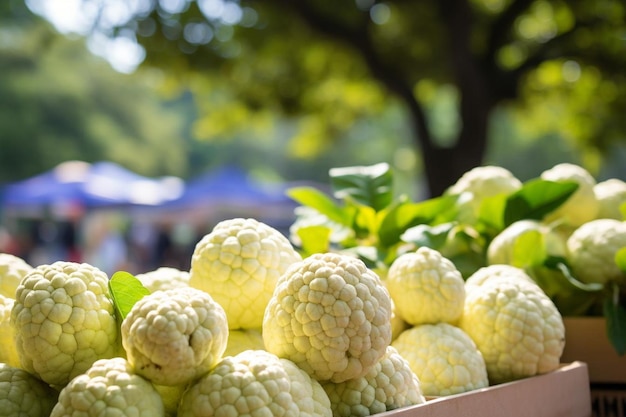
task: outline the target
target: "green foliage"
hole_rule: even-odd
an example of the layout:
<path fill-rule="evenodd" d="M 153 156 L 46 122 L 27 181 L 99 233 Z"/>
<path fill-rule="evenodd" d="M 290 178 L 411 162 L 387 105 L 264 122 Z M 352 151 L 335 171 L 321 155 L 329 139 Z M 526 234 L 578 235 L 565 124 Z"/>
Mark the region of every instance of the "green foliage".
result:
<path fill-rule="evenodd" d="M 569 266 L 564 258 L 560 257 L 555 257 L 544 254 L 543 260 L 536 260 L 532 265 L 525 265 L 524 268 L 535 281 L 553 301 L 563 316 L 577 316 L 596 313 L 592 311 L 602 299 L 603 293 L 601 286 L 584 284 L 573 277 Z"/>
<path fill-rule="evenodd" d="M 77 159 L 93 162 L 99 160 L 113 160 L 146 175 L 185 175 L 186 148 L 180 134 L 181 118 L 167 109 L 154 88 L 155 78 L 148 73 L 127 75 L 118 74 L 102 59 L 97 58 L 88 51 L 82 39 L 71 39 L 58 34 L 45 22 L 29 13 L 14 21 L 8 19 L 0 28 L 0 72 L 0 149 L 0 182 L 13 181 L 37 174 L 67 160 Z"/>
<path fill-rule="evenodd" d="M 336 204 L 335 201 L 322 192 L 313 187 L 295 187 L 288 190 L 287 193 L 290 197 L 302 205 L 312 208 L 327 217 L 330 221 L 335 222 L 341 225 L 351 225 L 350 213 L 345 209 Z"/>
<path fill-rule="evenodd" d="M 603 313 L 607 320 L 607 333 L 610 341 L 620 356 L 626 354 L 626 295 L 623 286 L 614 284 L 610 286 L 611 291 L 605 299 Z M 626 277 L 626 246 L 617 251 L 615 261 Z"/>
<path fill-rule="evenodd" d="M 136 302 L 138 301 L 146 295 L 150 294 L 149 290 L 143 286 L 141 282 L 136 277 L 129 273 L 124 271 L 118 271 L 113 274 L 108 283 L 110 292 L 119 318 L 120 323 L 124 320 Z"/>
<path fill-rule="evenodd" d="M 379 232 L 380 242 L 386 246 L 391 246 L 403 240 L 402 235 L 409 229 L 415 226 L 425 224 L 438 224 L 441 220 L 446 218 L 446 213 L 452 210 L 457 199 L 457 196 L 441 196 L 418 202 L 412 202 L 404 200 L 399 202 L 389 210 L 382 222 Z"/>
<path fill-rule="evenodd" d="M 458 265 L 466 277 L 485 263 L 485 250 L 492 238 L 512 221 L 527 218 L 540 218 L 563 203 L 578 187 L 568 182 L 559 183 L 537 179 L 524 183 L 521 189 L 508 195 L 498 196 L 483 201 L 482 214 L 474 224 L 461 224 L 457 217 L 461 195 L 444 195 L 416 202 L 410 200 L 406 195 L 394 196 L 392 171 L 388 164 L 380 163 L 375 165 L 334 168 L 329 171 L 334 199 L 313 187 L 296 187 L 289 190 L 288 195 L 307 210 L 298 210 L 299 217 L 292 227 L 304 254 L 339 249 L 367 253 L 365 260 L 379 267 L 388 267 L 401 252 L 420 246 L 427 246 L 440 251 Z M 531 265 L 544 260 L 537 241 L 538 237 L 528 236 L 516 251 L 524 265 Z"/>
<path fill-rule="evenodd" d="M 392 172 L 388 164 L 381 163 L 376 165 L 368 167 L 355 167 L 335 168 L 331 169 L 329 173 L 335 197 L 339 199 L 352 200 L 358 204 L 371 207 L 376 211 L 380 211 L 389 205 L 393 199 L 392 180 Z"/>
<path fill-rule="evenodd" d="M 308 210 L 298 210 L 299 216 L 294 224 L 293 231 L 297 237 L 303 254 L 307 256 L 313 253 L 334 250 L 350 251 L 361 257 L 368 265 L 385 269 L 397 256 L 404 243 L 401 238 L 402 233 L 414 225 L 438 219 L 445 210 L 452 208 L 456 198 L 451 196 L 436 198 L 421 202 L 412 202 L 404 195 L 394 198 L 393 176 L 390 166 L 384 162 L 370 166 L 357 166 L 331 169 L 329 172 L 333 191 L 333 198 L 314 188 L 308 187 L 300 187 L 289 189 L 288 195 Z"/>
<path fill-rule="evenodd" d="M 134 30 L 147 53 L 146 64 L 163 70 L 184 89 L 188 85 L 199 94 L 200 119 L 193 130 L 200 139 L 217 140 L 253 132 L 267 136 L 273 135 L 272 125 L 280 114 L 294 123 L 285 149 L 289 156 L 309 160 L 333 149 L 359 121 L 378 119 L 390 105 L 402 104 L 409 126 L 415 127 L 413 139 L 416 151 L 426 151 L 421 156 L 432 196 L 437 195 L 467 169 L 484 161 L 485 137 L 493 144 L 496 133 L 487 130 L 492 112 L 504 109 L 517 121 L 522 138 L 555 137 L 573 142 L 584 157 L 583 164 L 594 173 L 600 166 L 600 156 L 623 138 L 626 84 L 624 80 L 623 21 L 626 10 L 622 1 L 583 2 L 534 0 L 521 2 L 461 1 L 453 7 L 437 1 L 339 2 L 302 0 L 298 2 L 227 0 L 222 10 L 203 8 L 201 2 L 183 2 L 176 11 L 160 1 L 143 3 L 122 27 L 112 28 L 104 24 L 99 28 L 112 35 Z"/>
<path fill-rule="evenodd" d="M 546 251 L 544 237 L 542 233 L 536 230 L 531 230 L 520 235 L 513 244 L 513 259 L 511 264 L 522 269 L 542 262 L 545 258 Z"/>
<path fill-rule="evenodd" d="M 603 312 L 606 319 L 607 333 L 609 340 L 619 355 L 622 356 L 626 353 L 626 307 L 622 298 L 621 300 L 620 288 L 617 284 L 611 287 L 612 291 L 611 296 L 605 298 L 603 306 L 604 308 Z"/>
<path fill-rule="evenodd" d="M 482 201 L 478 218 L 469 223 L 458 216 L 465 197 L 461 195 L 445 195 L 416 202 L 411 201 L 404 195 L 394 197 L 391 168 L 386 164 L 330 169 L 333 197 L 314 188 L 300 187 L 289 190 L 289 195 L 301 205 L 297 211 L 299 215 L 292 227 L 292 239 L 305 257 L 317 252 L 336 251 L 352 253 L 383 274 L 399 255 L 423 246 L 437 250 L 445 257 L 452 261 L 465 278 L 487 264 L 486 253 L 491 241 L 508 226 L 520 220 L 541 220 L 566 201 L 576 190 L 578 185 L 570 181 L 557 182 L 534 178 L 523 182 L 522 187 L 511 193 L 487 198 Z M 544 225 L 548 231 L 529 229 L 520 233 L 513 242 L 510 264 L 525 270 L 554 302 L 562 315 L 604 314 L 607 319 L 609 336 L 616 350 L 622 355 L 626 347 L 626 311 L 622 286 L 612 284 L 583 283 L 573 275 L 567 259 L 552 252 L 551 230 L 549 225 Z M 626 273 L 626 247 L 616 254 L 616 263 Z"/>
<path fill-rule="evenodd" d="M 519 220 L 528 219 L 541 220 L 548 214 L 561 205 L 579 188 L 577 182 L 556 182 L 544 180 L 539 178 L 525 182 L 521 189 L 506 197 L 506 202 L 502 218 L 505 226 L 507 226 Z"/>
<path fill-rule="evenodd" d="M 617 265 L 620 269 L 622 271 L 626 274 L 626 247 L 618 250 L 615 257 L 615 261 Z"/>

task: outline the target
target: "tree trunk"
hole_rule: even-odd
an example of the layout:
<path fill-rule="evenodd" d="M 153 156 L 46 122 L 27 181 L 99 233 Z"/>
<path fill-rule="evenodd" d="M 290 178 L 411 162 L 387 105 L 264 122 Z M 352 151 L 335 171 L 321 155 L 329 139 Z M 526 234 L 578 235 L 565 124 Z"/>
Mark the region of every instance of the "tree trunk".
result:
<path fill-rule="evenodd" d="M 487 122 L 490 111 L 486 109 L 476 109 L 477 116 L 480 120 L 474 119 L 470 126 L 463 126 L 456 144 L 451 147 L 445 148 L 436 146 L 431 142 L 425 144 L 417 137 L 418 146 L 422 149 L 422 158 L 424 166 L 424 171 L 427 182 L 427 196 L 433 197 L 441 195 L 447 188 L 453 184 L 467 171 L 482 164 L 484 155 L 486 151 L 486 140 Z"/>
<path fill-rule="evenodd" d="M 447 33 L 450 54 L 448 58 L 451 71 L 454 75 L 460 98 L 459 109 L 461 128 L 456 141 L 451 147 L 444 148 L 436 145 L 431 138 L 417 135 L 417 140 L 422 150 L 424 168 L 428 184 L 430 196 L 439 196 L 462 175 L 467 171 L 482 164 L 486 150 L 489 118 L 494 102 L 490 86 L 480 65 L 472 52 L 470 43 L 472 20 L 471 11 L 467 0 L 440 0 L 440 11 Z M 420 123 L 419 115 L 413 114 L 414 123 Z"/>
<path fill-rule="evenodd" d="M 459 111 L 462 127 L 453 146 L 444 148 L 437 145 L 433 139 L 423 107 L 418 101 L 413 92 L 414 82 L 402 76 L 402 69 L 394 67 L 378 53 L 366 30 L 362 27 L 353 28 L 341 25 L 337 20 L 315 8 L 314 2 L 282 0 L 285 6 L 290 6 L 314 29 L 349 45 L 362 56 L 372 75 L 406 104 L 410 115 L 417 147 L 421 151 L 427 188 L 422 194 L 428 197 L 439 196 L 465 172 L 481 164 L 486 150 L 488 121 L 494 102 L 489 84 L 480 62 L 473 53 L 470 43 L 472 27 L 472 12 L 468 0 L 435 0 L 442 18 L 448 43 L 448 67 L 458 89 L 460 98 Z"/>

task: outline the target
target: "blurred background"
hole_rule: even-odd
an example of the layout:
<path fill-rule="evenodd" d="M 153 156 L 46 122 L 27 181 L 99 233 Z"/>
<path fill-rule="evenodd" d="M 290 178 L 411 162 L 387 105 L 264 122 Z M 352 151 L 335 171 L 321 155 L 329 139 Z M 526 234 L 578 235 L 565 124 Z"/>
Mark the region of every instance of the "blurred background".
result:
<path fill-rule="evenodd" d="M 331 167 L 389 163 L 394 170 L 396 191 L 418 200 L 439 195 L 471 167 L 489 164 L 504 166 L 524 181 L 559 162 L 572 162 L 584 166 L 599 180 L 626 176 L 626 6 L 622 0 L 419 0 L 347 0 L 339 2 L 323 0 L 5 0 L 0 7 L 0 252 L 14 253 L 35 265 L 61 259 L 90 262 L 110 273 L 122 269 L 138 274 L 164 265 L 187 269 L 195 243 L 221 219 L 239 216 L 254 217 L 288 233 L 295 205 L 284 195 L 287 188 L 305 183 L 324 188 Z"/>

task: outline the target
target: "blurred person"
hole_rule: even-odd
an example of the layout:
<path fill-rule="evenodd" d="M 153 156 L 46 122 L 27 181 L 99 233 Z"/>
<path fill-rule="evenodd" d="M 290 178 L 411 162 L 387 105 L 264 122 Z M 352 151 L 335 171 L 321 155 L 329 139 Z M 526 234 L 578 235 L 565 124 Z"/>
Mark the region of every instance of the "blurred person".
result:
<path fill-rule="evenodd" d="M 50 219 L 44 218 L 44 219 L 35 221 L 32 226 L 31 235 L 33 244 L 27 257 L 27 262 L 32 265 L 39 265 L 50 264 L 57 261 L 66 260 L 64 248 L 60 238 L 59 223 Z"/>
<path fill-rule="evenodd" d="M 154 248 L 156 244 L 157 234 L 156 227 L 152 222 L 140 221 L 133 221 L 130 225 L 127 235 L 128 251 L 129 261 L 133 264 L 136 271 L 141 273 L 156 269 L 157 266 L 154 261 Z"/>
<path fill-rule="evenodd" d="M 71 262 L 75 262 L 79 263 L 82 262 L 82 254 L 77 241 L 76 223 L 69 221 L 60 224 L 59 238 L 64 254 L 64 259 Z"/>
<path fill-rule="evenodd" d="M 0 253 L 8 253 L 12 255 L 19 256 L 20 252 L 20 245 L 18 239 L 9 231 L 7 227 L 0 226 Z"/>
<path fill-rule="evenodd" d="M 121 216 L 117 213 L 101 211 L 88 214 L 85 218 L 82 227 L 83 255 L 83 261 L 99 268 L 110 276 L 117 271 L 131 269 L 128 254 L 128 246 L 124 236 Z"/>

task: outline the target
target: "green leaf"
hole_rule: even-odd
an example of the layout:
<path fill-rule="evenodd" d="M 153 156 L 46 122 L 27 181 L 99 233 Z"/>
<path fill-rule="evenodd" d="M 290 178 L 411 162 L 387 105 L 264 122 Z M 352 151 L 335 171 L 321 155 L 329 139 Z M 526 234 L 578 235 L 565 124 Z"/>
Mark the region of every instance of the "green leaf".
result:
<path fill-rule="evenodd" d="M 370 237 L 374 237 L 378 229 L 378 225 L 377 214 L 373 208 L 366 206 L 354 206 L 355 209 L 354 222 L 352 227 L 355 232 L 357 238 L 362 239 L 366 239 Z"/>
<path fill-rule="evenodd" d="M 368 268 L 378 268 L 385 263 L 380 259 L 380 255 L 376 248 L 372 246 L 356 246 L 354 247 L 348 248 L 341 251 L 341 253 L 347 254 L 353 256 L 355 256 L 364 262 Z"/>
<path fill-rule="evenodd" d="M 523 184 L 522 188 L 511 194 L 507 199 L 504 211 L 504 225 L 507 226 L 519 220 L 526 219 L 531 219 L 540 220 L 545 216 L 563 204 L 578 188 L 578 183 L 571 181 L 567 181 L 557 182 L 540 179 L 528 180 Z"/>
<path fill-rule="evenodd" d="M 136 302 L 150 293 L 136 277 L 129 273 L 124 271 L 119 271 L 114 273 L 108 283 L 110 292 L 112 296 L 116 309 L 119 315 L 120 321 L 124 320 Z"/>
<path fill-rule="evenodd" d="M 533 279 L 552 300 L 557 307 L 562 316 L 574 316 L 587 315 L 589 311 L 595 304 L 603 298 L 603 291 L 592 291 L 586 290 L 574 285 L 572 281 L 566 275 L 566 267 L 558 268 L 557 265 L 564 265 L 563 260 L 555 257 L 549 257 L 544 264 L 539 265 L 535 265 L 525 268 L 526 271 Z"/>
<path fill-rule="evenodd" d="M 328 251 L 330 247 L 330 238 L 332 231 L 328 226 L 310 226 L 299 228 L 296 233 L 300 239 L 302 249 L 306 256 L 316 253 L 323 253 Z"/>
<path fill-rule="evenodd" d="M 387 247 L 394 245 L 401 240 L 401 235 L 410 228 L 418 225 L 431 223 L 435 219 L 444 212 L 452 208 L 457 198 L 456 196 L 442 196 L 420 202 L 399 204 L 388 212 L 382 221 L 378 232 L 380 241 L 382 246 Z"/>
<path fill-rule="evenodd" d="M 351 227 L 351 217 L 348 211 L 336 204 L 332 199 L 322 192 L 315 188 L 306 186 L 301 187 L 295 187 L 291 188 L 286 192 L 289 197 L 300 204 L 314 209 L 325 216 L 332 221 L 345 226 Z"/>
<path fill-rule="evenodd" d="M 524 268 L 534 265 L 538 265 L 542 263 L 546 257 L 546 252 L 544 238 L 543 234 L 538 230 L 527 230 L 519 235 L 515 240 L 513 247 L 512 265 L 517 267 Z"/>
<path fill-rule="evenodd" d="M 604 285 L 600 283 L 584 283 L 578 280 L 572 275 L 571 270 L 567 264 L 559 257 L 548 257 L 544 264 L 548 267 L 552 267 L 560 270 L 569 283 L 578 289 L 592 293 L 596 293 L 604 290 Z"/>
<path fill-rule="evenodd" d="M 498 195 L 487 197 L 483 199 L 480 205 L 478 215 L 478 220 L 498 231 L 503 230 L 504 228 L 504 214 L 508 199 L 509 194 L 498 194 Z"/>
<path fill-rule="evenodd" d="M 614 288 L 614 292 L 613 296 L 606 297 L 604 304 L 604 315 L 606 322 L 607 337 L 615 349 L 619 356 L 623 356 L 626 352 L 626 308 L 619 303 L 619 288 L 616 284 Z M 618 296 L 614 296 L 616 292 Z"/>
<path fill-rule="evenodd" d="M 446 223 L 435 226 L 431 226 L 424 224 L 418 225 L 407 230 L 401 236 L 402 241 L 414 244 L 419 247 L 425 246 L 437 250 L 445 245 L 448 239 L 449 232 L 456 226 L 452 223 Z"/>
<path fill-rule="evenodd" d="M 622 272 L 626 273 L 626 247 L 623 247 L 617 251 L 615 257 L 615 261 L 617 265 Z"/>
<path fill-rule="evenodd" d="M 331 184 L 336 198 L 348 200 L 353 200 L 358 203 L 372 208 L 376 211 L 380 211 L 390 205 L 393 199 L 393 191 L 392 187 L 393 175 L 389 165 L 386 163 L 380 163 L 369 166 L 360 166 L 337 168 L 330 169 L 329 173 L 331 180 Z"/>

